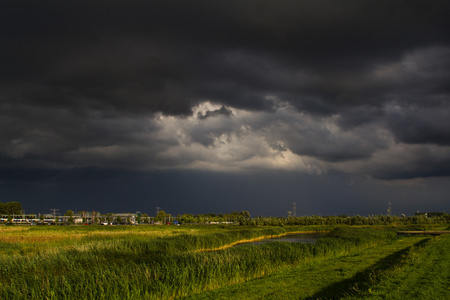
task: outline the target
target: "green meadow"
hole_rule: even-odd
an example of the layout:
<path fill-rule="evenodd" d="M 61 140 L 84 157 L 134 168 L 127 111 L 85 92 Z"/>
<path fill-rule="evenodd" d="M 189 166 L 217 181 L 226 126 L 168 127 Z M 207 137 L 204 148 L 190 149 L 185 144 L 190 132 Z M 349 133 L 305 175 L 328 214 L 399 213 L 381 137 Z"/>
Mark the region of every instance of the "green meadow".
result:
<path fill-rule="evenodd" d="M 444 299 L 449 297 L 450 263 L 450 235 L 432 236 L 397 236 L 398 226 L 221 226 L 217 225 L 179 226 L 148 226 L 0 226 L 0 299 L 237 299 L 286 299 L 412 299 Z M 238 247 L 228 247 L 233 244 L 265 237 L 282 235 L 291 232 L 327 232 L 313 244 L 280 242 L 271 242 L 260 245 L 244 244 Z M 427 229 L 449 229 L 442 225 L 427 225 Z M 410 228 L 403 225 L 402 230 Z"/>

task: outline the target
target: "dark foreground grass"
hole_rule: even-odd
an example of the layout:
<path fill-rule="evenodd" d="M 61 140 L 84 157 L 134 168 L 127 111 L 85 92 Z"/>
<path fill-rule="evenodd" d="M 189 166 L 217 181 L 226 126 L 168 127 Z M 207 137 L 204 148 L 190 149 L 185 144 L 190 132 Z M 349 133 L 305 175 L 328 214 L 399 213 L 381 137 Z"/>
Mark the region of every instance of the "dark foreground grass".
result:
<path fill-rule="evenodd" d="M 450 294 L 450 256 L 448 252 L 450 244 L 450 235 L 437 237 L 409 237 L 396 240 L 392 242 L 364 249 L 357 249 L 349 254 L 333 258 L 326 257 L 281 270 L 274 275 L 233 286 L 191 296 L 186 299 L 355 299 L 448 299 Z"/>

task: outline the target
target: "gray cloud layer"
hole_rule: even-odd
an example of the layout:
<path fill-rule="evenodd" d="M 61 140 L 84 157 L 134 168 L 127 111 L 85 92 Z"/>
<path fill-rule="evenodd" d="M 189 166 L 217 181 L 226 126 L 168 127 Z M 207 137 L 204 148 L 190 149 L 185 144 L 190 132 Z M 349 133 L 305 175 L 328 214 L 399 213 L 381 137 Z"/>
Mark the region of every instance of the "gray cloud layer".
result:
<path fill-rule="evenodd" d="M 5 169 L 96 167 L 146 170 L 161 169 L 201 169 L 223 171 L 240 171 L 264 169 L 295 170 L 317 174 L 338 172 L 387 179 L 395 179 L 450 175 L 450 89 L 450 36 L 448 32 L 450 5 L 447 1 L 341 1 L 304 2 L 300 1 L 159 1 L 143 2 L 96 1 L 67 3 L 52 1 L 25 5 L 16 1 L 3 1 L 0 12 L 1 43 L 0 94 L 0 166 Z"/>

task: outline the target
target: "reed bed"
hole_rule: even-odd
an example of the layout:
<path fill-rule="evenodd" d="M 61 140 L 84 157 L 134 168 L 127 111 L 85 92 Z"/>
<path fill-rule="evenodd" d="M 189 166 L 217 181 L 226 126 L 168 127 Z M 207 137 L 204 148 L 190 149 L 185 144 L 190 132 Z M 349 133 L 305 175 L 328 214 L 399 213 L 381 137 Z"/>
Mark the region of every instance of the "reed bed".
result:
<path fill-rule="evenodd" d="M 90 236 L 110 236 L 131 235 L 160 236 L 175 235 L 181 233 L 192 233 L 196 231 L 193 229 L 186 229 L 168 228 L 165 226 L 25 226 L 18 225 L 20 226 L 0 226 L 0 241 L 4 241 L 8 240 L 14 242 L 15 237 L 18 241 L 35 237 L 36 239 L 41 238 L 45 239 L 46 237 L 51 236 L 57 237 L 60 239 L 66 239 Z"/>
<path fill-rule="evenodd" d="M 181 297 L 220 287 L 227 286 L 271 274 L 284 267 L 320 258 L 341 255 L 362 247 L 388 242 L 396 238 L 395 233 L 364 228 L 339 228 L 332 231 L 325 237 L 320 239 L 314 244 L 272 242 L 259 246 L 249 245 L 212 252 L 198 252 L 197 249 L 213 249 L 244 239 L 249 239 L 266 235 L 277 235 L 287 232 L 290 228 L 276 227 L 264 228 L 228 229 L 214 228 L 189 231 L 175 231 L 165 236 L 127 235 L 86 235 L 76 243 L 66 244 L 54 251 L 34 251 L 31 256 L 12 248 L 21 246 L 16 243 L 0 243 L 0 253 L 7 251 L 9 246 L 13 254 L 0 256 L 0 299 L 133 299 L 137 298 L 154 299 L 168 299 Z"/>

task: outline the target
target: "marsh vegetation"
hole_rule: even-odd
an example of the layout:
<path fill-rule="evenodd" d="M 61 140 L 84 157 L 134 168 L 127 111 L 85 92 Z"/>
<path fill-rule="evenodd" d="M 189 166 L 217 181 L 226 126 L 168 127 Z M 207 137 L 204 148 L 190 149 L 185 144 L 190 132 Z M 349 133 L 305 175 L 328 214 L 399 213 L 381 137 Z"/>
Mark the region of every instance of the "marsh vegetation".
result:
<path fill-rule="evenodd" d="M 166 299 L 187 297 L 228 298 L 244 285 L 255 285 L 254 295 L 262 295 L 264 288 L 258 287 L 258 282 L 263 286 L 272 285 L 272 292 L 289 284 L 299 286 L 299 281 L 309 282 L 308 289 L 297 291 L 298 298 L 362 295 L 373 293 L 380 296 L 390 290 L 396 281 L 389 281 L 390 277 L 395 278 L 394 268 L 404 267 L 421 269 L 414 262 L 427 259 L 424 253 L 431 253 L 429 264 L 433 264 L 439 251 L 432 249 L 449 246 L 449 239 L 445 237 L 398 237 L 394 227 L 307 226 L 259 227 L 225 226 L 50 226 L 42 227 L 0 226 L 0 299 Z M 256 239 L 265 236 L 274 236 L 296 231 L 328 231 L 325 236 L 312 243 L 269 242 L 261 245 L 248 245 L 211 251 L 240 241 Z M 365 256 L 368 251 L 374 254 L 362 271 L 361 265 L 351 261 L 352 257 Z M 448 267 L 439 282 L 448 286 Z M 291 275 L 282 280 L 283 284 L 272 284 L 272 279 L 281 278 L 287 274 Z M 448 258 L 442 262 L 448 266 Z M 431 276 L 440 277 L 436 272 Z M 333 265 L 331 270 L 326 264 Z M 304 281 L 306 275 L 309 279 Z"/>

